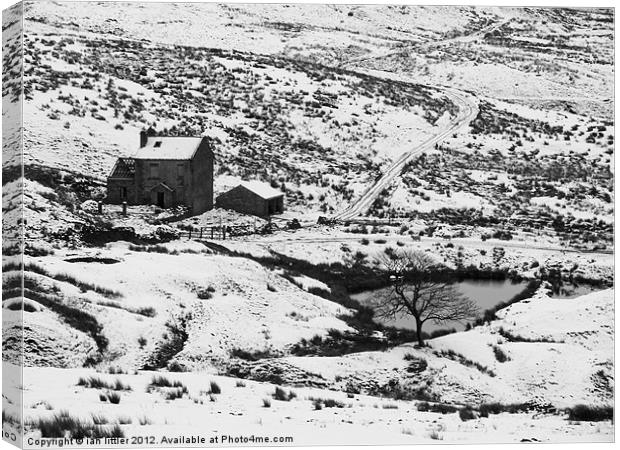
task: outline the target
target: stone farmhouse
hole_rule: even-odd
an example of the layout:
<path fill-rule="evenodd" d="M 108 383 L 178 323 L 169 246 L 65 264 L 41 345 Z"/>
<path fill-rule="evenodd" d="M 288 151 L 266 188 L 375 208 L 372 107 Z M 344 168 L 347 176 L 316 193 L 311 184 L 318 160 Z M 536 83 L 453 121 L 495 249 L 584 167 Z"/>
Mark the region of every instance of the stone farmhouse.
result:
<path fill-rule="evenodd" d="M 115 205 L 125 202 L 130 205 L 151 204 L 166 208 L 182 205 L 189 206 L 194 214 L 199 214 L 213 208 L 213 189 L 214 155 L 208 137 L 170 136 L 159 136 L 152 130 L 140 132 L 140 145 L 134 156 L 118 158 L 107 180 L 107 201 Z"/>

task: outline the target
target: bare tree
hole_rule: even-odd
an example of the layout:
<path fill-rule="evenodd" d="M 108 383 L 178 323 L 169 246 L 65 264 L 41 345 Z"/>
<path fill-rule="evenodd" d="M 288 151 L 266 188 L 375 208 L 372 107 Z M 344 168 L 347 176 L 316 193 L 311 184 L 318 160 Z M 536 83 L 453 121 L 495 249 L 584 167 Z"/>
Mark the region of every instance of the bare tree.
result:
<path fill-rule="evenodd" d="M 478 309 L 475 302 L 461 295 L 451 283 L 445 280 L 438 280 L 436 270 L 438 266 L 429 255 L 423 252 L 407 250 L 393 250 L 389 248 L 383 253 L 376 257 L 380 267 L 390 278 L 391 283 L 389 288 L 383 291 L 375 300 L 375 308 L 378 317 L 389 318 L 396 318 L 408 313 L 415 319 L 417 340 L 420 346 L 424 345 L 422 330 L 423 325 L 428 321 L 432 321 L 437 324 L 443 324 L 450 321 L 461 321 L 473 319 L 477 316 Z"/>

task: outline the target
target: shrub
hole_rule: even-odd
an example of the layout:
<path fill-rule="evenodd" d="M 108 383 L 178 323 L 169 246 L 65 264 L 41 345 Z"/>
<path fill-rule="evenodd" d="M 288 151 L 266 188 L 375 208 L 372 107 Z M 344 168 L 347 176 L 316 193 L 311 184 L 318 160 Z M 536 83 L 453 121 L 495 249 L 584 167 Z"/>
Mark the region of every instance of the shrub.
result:
<path fill-rule="evenodd" d="M 236 387 L 246 387 L 246 383 L 240 380 L 236 382 Z"/>
<path fill-rule="evenodd" d="M 177 399 L 182 398 L 184 394 L 188 393 L 187 387 L 183 386 L 184 387 L 176 388 L 172 389 L 165 392 L 163 397 L 167 400 L 173 400 Z"/>
<path fill-rule="evenodd" d="M 568 409 L 568 419 L 575 421 L 600 421 L 613 420 L 614 410 L 613 406 L 592 406 L 580 404 Z"/>
<path fill-rule="evenodd" d="M 101 415 L 91 414 L 91 418 L 94 424 L 97 425 L 104 425 L 108 423 L 108 419 L 105 416 Z"/>
<path fill-rule="evenodd" d="M 533 405 L 526 403 L 503 404 L 496 402 L 492 403 L 485 403 L 480 405 L 478 409 L 481 417 L 487 417 L 491 414 L 499 414 L 505 412 L 512 414 L 523 412 L 526 412 L 533 408 Z"/>
<path fill-rule="evenodd" d="M 498 362 L 503 363 L 510 360 L 510 359 L 506 353 L 498 346 L 494 345 L 493 350 L 495 357 Z"/>
<path fill-rule="evenodd" d="M 148 317 L 155 317 L 157 314 L 155 308 L 151 307 L 142 307 L 132 311 L 137 314 Z"/>
<path fill-rule="evenodd" d="M 311 398 L 315 407 L 315 409 L 322 409 L 322 405 L 326 408 L 333 408 L 335 407 L 340 408 L 344 408 L 345 405 L 342 402 L 332 399 Z"/>
<path fill-rule="evenodd" d="M 87 388 L 103 389 L 107 389 L 117 391 L 130 391 L 131 387 L 122 383 L 120 379 L 117 379 L 114 383 L 109 383 L 99 378 L 92 377 L 86 378 L 81 377 L 78 381 L 77 386 L 83 386 Z"/>
<path fill-rule="evenodd" d="M 162 368 L 167 366 L 168 362 L 172 360 L 179 352 L 183 350 L 185 343 L 189 336 L 187 330 L 187 324 L 192 318 L 192 314 L 188 314 L 172 319 L 165 324 L 168 330 L 156 351 L 150 358 L 143 368 L 146 370 L 152 370 Z"/>
<path fill-rule="evenodd" d="M 247 351 L 239 348 L 235 348 L 231 350 L 230 356 L 233 357 L 249 361 L 257 361 L 261 359 L 273 358 L 280 355 L 273 353 L 269 350 L 265 350 Z"/>
<path fill-rule="evenodd" d="M 8 423 L 9 424 L 14 426 L 15 425 L 22 422 L 16 416 L 9 414 L 5 411 L 3 409 L 2 414 L 2 424 Z"/>
<path fill-rule="evenodd" d="M 151 381 L 151 382 L 148 387 L 162 387 L 179 388 L 186 387 L 179 381 L 172 381 L 172 382 L 167 378 L 163 376 L 154 376 Z"/>
<path fill-rule="evenodd" d="M 546 337 L 534 338 L 529 338 L 518 335 L 512 334 L 510 331 L 506 330 L 502 327 L 498 328 L 498 333 L 509 342 L 513 342 L 536 343 L 557 343 L 562 341 L 555 341 L 552 339 Z"/>
<path fill-rule="evenodd" d="M 86 292 L 90 290 L 100 294 L 101 295 L 108 298 L 118 298 L 123 296 L 120 292 L 110 289 L 87 282 L 83 282 L 68 274 L 57 274 L 53 275 L 46 272 L 41 274 L 49 277 L 61 282 L 66 282 L 75 286 L 81 290 L 82 292 Z"/>
<path fill-rule="evenodd" d="M 177 361 L 172 361 L 172 362 L 168 364 L 168 370 L 171 372 L 188 372 L 189 370 L 186 366 L 182 364 Z"/>
<path fill-rule="evenodd" d="M 39 430 L 42 438 L 60 438 L 69 437 L 74 439 L 95 438 L 124 437 L 124 434 L 118 425 L 111 427 L 106 427 L 92 423 L 86 422 L 74 417 L 70 416 L 68 412 L 64 411 L 49 418 L 41 418 L 31 424 L 33 427 Z"/>
<path fill-rule="evenodd" d="M 491 370 L 479 363 L 468 359 L 462 355 L 457 353 L 450 349 L 451 350 L 432 351 L 436 356 L 443 357 L 459 362 L 459 363 L 468 367 L 473 367 L 481 372 L 493 377 L 497 375 Z"/>
<path fill-rule="evenodd" d="M 295 398 L 296 398 L 296 394 L 292 391 L 287 392 L 283 389 L 281 387 L 277 386 L 273 395 L 272 396 L 275 400 L 284 401 L 289 401 Z"/>
<path fill-rule="evenodd" d="M 472 408 L 468 406 L 462 407 L 464 408 L 459 409 L 459 416 L 462 421 L 466 421 L 471 420 L 476 418 L 476 416 Z"/>
<path fill-rule="evenodd" d="M 263 399 L 263 407 L 267 408 L 271 407 L 271 401 L 268 399 Z"/>
<path fill-rule="evenodd" d="M 143 416 L 138 419 L 140 425 L 143 426 L 152 424 L 152 422 L 148 417 L 144 416 Z"/>
<path fill-rule="evenodd" d="M 418 403 L 417 407 L 418 411 L 427 412 L 431 412 L 445 414 L 450 414 L 456 412 L 457 408 L 451 405 L 444 404 L 440 403 L 431 403 L 425 401 Z"/>
<path fill-rule="evenodd" d="M 124 425 L 128 424 L 132 424 L 132 420 L 131 417 L 127 416 L 119 416 L 117 420 L 119 424 Z"/>
<path fill-rule="evenodd" d="M 111 392 L 113 393 L 108 393 L 107 396 L 108 401 L 113 404 L 119 404 L 121 399 L 121 398 L 119 394 L 115 392 Z"/>
<path fill-rule="evenodd" d="M 454 328 L 449 328 L 451 329 L 440 329 L 434 330 L 429 334 L 429 338 L 432 339 L 443 336 L 456 333 L 458 331 Z"/>
<path fill-rule="evenodd" d="M 166 246 L 162 245 L 140 245 L 130 244 L 128 248 L 132 251 L 141 252 L 156 253 L 173 254 L 177 253 L 173 250 L 174 251 L 169 250 Z"/>
<path fill-rule="evenodd" d="M 211 381 L 210 384 L 210 391 L 208 391 L 212 394 L 219 394 L 221 393 L 221 389 L 219 386 L 216 382 Z"/>
<path fill-rule="evenodd" d="M 437 431 L 433 431 L 429 436 L 431 439 L 436 440 L 443 440 L 443 436 L 438 433 Z"/>
<path fill-rule="evenodd" d="M 197 292 L 197 297 L 200 299 L 204 300 L 208 300 L 212 298 L 213 297 L 213 293 L 207 289 L 202 289 Z"/>
<path fill-rule="evenodd" d="M 18 302 L 10 303 L 6 308 L 6 309 L 14 311 L 19 311 L 23 309 L 26 312 L 37 312 L 37 310 L 35 306 L 28 302 L 24 301 L 20 302 Z"/>

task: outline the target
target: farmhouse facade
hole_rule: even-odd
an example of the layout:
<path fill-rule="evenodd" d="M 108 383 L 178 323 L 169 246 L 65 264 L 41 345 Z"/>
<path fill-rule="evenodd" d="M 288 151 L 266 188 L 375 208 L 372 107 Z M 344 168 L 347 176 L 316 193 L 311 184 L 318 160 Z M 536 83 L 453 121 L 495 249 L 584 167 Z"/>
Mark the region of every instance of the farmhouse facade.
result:
<path fill-rule="evenodd" d="M 152 129 L 140 132 L 140 145 L 134 156 L 118 158 L 107 180 L 107 202 L 118 205 L 126 201 L 128 205 L 151 204 L 166 208 L 182 205 L 190 207 L 195 215 L 213 209 L 213 181 L 214 155 L 208 138 L 202 137 L 174 136 L 159 136 Z"/>
<path fill-rule="evenodd" d="M 230 209 L 239 212 L 264 217 L 269 215 L 282 213 L 284 210 L 284 193 L 275 189 L 264 183 L 253 181 L 242 183 L 217 197 L 216 206 L 226 209 Z"/>

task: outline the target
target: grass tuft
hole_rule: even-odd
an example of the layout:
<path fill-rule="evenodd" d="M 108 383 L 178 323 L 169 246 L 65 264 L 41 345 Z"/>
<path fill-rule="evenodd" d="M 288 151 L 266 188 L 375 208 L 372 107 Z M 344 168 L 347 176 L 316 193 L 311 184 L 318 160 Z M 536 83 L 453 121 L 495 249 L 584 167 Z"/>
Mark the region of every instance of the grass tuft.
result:
<path fill-rule="evenodd" d="M 113 383 L 109 383 L 101 379 L 102 378 L 90 377 L 86 378 L 80 377 L 77 384 L 78 386 L 82 386 L 87 388 L 102 389 L 106 389 L 116 391 L 130 391 L 132 390 L 131 386 L 123 384 L 120 379 L 115 380 Z"/>
<path fill-rule="evenodd" d="M 62 438 L 67 437 L 75 439 L 96 438 L 124 437 L 123 432 L 119 425 L 109 426 L 102 426 L 103 423 L 98 424 L 93 419 L 92 423 L 73 417 L 67 411 L 63 411 L 49 418 L 41 418 L 30 424 L 35 428 L 39 430 L 42 438 Z M 100 416 L 96 416 L 98 421 L 104 420 Z"/>
<path fill-rule="evenodd" d="M 163 376 L 154 376 L 149 384 L 149 388 L 156 387 L 180 388 L 186 387 L 179 381 L 171 381 L 167 378 Z"/>

